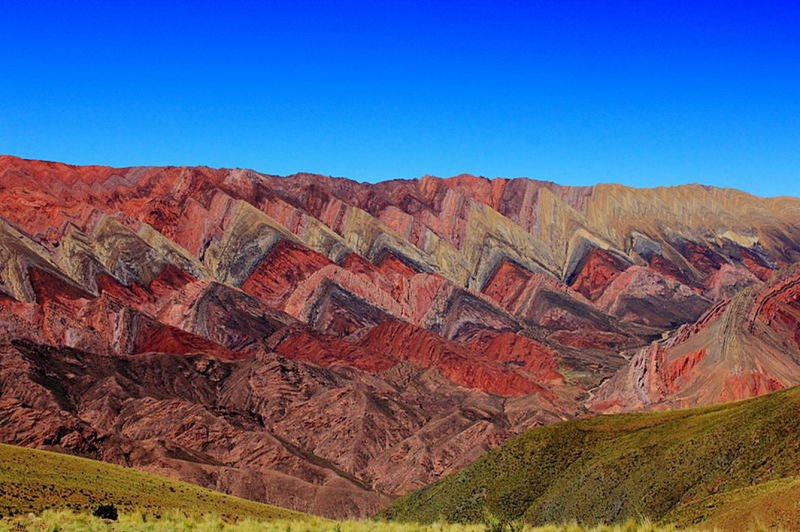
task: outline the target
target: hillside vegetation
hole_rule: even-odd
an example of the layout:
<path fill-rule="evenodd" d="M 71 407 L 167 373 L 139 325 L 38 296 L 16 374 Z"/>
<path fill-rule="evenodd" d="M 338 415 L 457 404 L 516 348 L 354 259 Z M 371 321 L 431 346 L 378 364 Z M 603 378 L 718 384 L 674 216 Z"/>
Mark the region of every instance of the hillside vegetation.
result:
<path fill-rule="evenodd" d="M 573 523 L 535 528 L 518 523 L 508 523 L 490 516 L 484 516 L 483 522 L 474 524 L 426 524 L 371 521 L 333 521 L 237 498 L 144 472 L 68 455 L 0 444 L 0 532 L 20 530 L 43 531 L 75 531 L 156 532 L 185 531 L 206 532 L 465 532 L 674 532 L 674 527 L 660 527 L 647 523 L 640 524 L 633 521 L 619 526 L 601 526 L 586 528 Z M 119 520 L 105 520 L 91 515 L 98 506 L 112 504 L 119 509 Z"/>
<path fill-rule="evenodd" d="M 247 518 L 263 520 L 280 519 L 305 520 L 311 516 L 242 499 L 155 475 L 97 461 L 61 454 L 0 444 L 0 516 L 12 516 L 18 514 L 37 513 L 51 509 L 67 509 L 90 512 L 100 505 L 113 504 L 122 511 L 135 511 L 153 516 L 157 516 L 178 510 L 192 514 L 204 514 L 215 515 L 222 519 Z"/>
<path fill-rule="evenodd" d="M 456 522 L 479 522 L 487 511 L 506 520 L 521 519 L 534 524 L 575 520 L 582 523 L 613 522 L 644 518 L 681 524 L 716 523 L 728 530 L 747 529 L 759 523 L 797 529 L 800 506 L 798 502 L 800 465 L 800 388 L 793 388 L 758 398 L 719 406 L 669 412 L 601 416 L 533 429 L 491 452 L 458 473 L 395 501 L 382 515 L 394 520 L 432 522 L 442 518 Z M 773 511 L 762 511 L 771 504 Z"/>
<path fill-rule="evenodd" d="M 702 522 L 704 527 L 721 530 L 738 530 L 749 529 L 759 524 L 764 528 L 779 528 L 787 531 L 800 530 L 800 477 L 792 477 L 759 484 L 745 488 L 721 493 L 679 507 L 668 515 L 664 520 L 684 524 Z"/>

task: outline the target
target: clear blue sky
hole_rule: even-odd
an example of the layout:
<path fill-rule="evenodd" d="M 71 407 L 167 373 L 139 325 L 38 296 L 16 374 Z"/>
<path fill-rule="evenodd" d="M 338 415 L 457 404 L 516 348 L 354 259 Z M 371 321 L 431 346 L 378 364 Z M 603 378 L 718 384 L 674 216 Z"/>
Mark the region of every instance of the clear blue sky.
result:
<path fill-rule="evenodd" d="M 618 182 L 636 186 L 670 185 L 691 182 L 740 188 L 761 195 L 800 195 L 800 8 L 792 1 L 507 1 L 464 2 L 424 1 L 230 1 L 154 2 L 0 0 L 0 153 L 80 164 L 137 165 L 197 165 L 247 167 L 277 175 L 306 171 L 370 181 L 463 173 L 504 177 L 524 176 L 567 184 Z"/>

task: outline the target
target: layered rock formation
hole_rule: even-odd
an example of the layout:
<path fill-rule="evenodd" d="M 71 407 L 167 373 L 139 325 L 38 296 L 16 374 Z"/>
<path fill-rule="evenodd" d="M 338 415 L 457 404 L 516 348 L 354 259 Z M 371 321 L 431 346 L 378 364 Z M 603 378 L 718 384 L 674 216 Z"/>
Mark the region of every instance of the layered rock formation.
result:
<path fill-rule="evenodd" d="M 701 404 L 753 395 L 799 382 L 796 271 L 790 266 L 800 260 L 800 199 L 761 199 L 736 191 L 693 186 L 646 190 L 614 186 L 566 187 L 524 179 L 436 178 L 368 184 L 308 174 L 280 177 L 238 169 L 77 167 L 2 156 L 0 170 L 0 441 L 49 447 L 143 468 L 258 500 L 337 517 L 369 514 L 393 497 L 448 474 L 528 427 L 580 415 L 585 412 Z"/>
<path fill-rule="evenodd" d="M 764 285 L 743 289 L 732 298 L 719 303 L 695 323 L 684 325 L 664 340 L 654 342 L 636 353 L 626 368 L 601 386 L 592 402 L 595 409 L 605 412 L 646 408 L 672 408 L 737 400 L 767 393 L 795 385 L 800 381 L 800 268 L 796 265 L 782 271 Z"/>

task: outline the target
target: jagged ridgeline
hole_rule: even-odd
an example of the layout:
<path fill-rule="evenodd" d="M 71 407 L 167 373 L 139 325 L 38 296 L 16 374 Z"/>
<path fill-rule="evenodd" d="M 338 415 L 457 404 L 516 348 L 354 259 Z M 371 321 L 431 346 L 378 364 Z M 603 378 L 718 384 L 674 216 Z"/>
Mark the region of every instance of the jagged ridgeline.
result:
<path fill-rule="evenodd" d="M 747 530 L 759 523 L 795 531 L 800 524 L 800 475 L 800 387 L 726 405 L 669 412 L 602 416 L 533 429 L 491 452 L 459 472 L 392 503 L 381 515 L 394 520 L 430 522 L 442 519 L 459 522 L 482 522 L 488 513 L 506 521 L 521 520 L 536 524 L 576 521 L 583 523 L 614 522 L 643 518 L 686 526 L 699 523 L 728 530 Z"/>
<path fill-rule="evenodd" d="M 0 441 L 67 452 L 157 472 L 245 497 L 335 518 L 372 515 L 398 496 L 450 474 L 527 429 L 587 414 L 704 405 L 758 395 L 800 383 L 800 271 L 792 265 L 800 259 L 800 199 L 758 198 L 741 192 L 697 186 L 637 190 L 619 186 L 567 187 L 528 179 L 426 178 L 369 184 L 310 174 L 279 177 L 241 169 L 75 166 L 0 156 Z"/>

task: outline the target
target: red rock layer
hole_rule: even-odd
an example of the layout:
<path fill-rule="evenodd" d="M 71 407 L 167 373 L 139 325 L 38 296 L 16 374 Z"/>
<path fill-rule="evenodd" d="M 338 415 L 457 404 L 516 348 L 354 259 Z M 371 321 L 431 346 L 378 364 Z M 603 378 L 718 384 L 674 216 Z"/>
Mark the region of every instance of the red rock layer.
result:
<path fill-rule="evenodd" d="M 615 278 L 626 269 L 628 265 L 604 250 L 593 248 L 584 260 L 583 265 L 578 274 L 571 284 L 572 288 L 586 297 L 591 300 L 597 299 Z"/>

